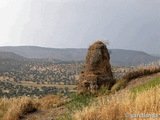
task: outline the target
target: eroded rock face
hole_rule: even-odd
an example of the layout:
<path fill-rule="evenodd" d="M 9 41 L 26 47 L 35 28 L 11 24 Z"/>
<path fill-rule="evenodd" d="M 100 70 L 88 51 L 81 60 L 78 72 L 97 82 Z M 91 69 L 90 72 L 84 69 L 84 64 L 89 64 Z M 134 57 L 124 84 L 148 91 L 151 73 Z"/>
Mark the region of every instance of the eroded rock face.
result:
<path fill-rule="evenodd" d="M 111 72 L 110 58 L 108 50 L 106 46 L 103 42 L 99 41 L 97 41 L 91 45 L 88 50 L 88 52 L 86 56 L 86 62 L 84 70 L 82 71 L 78 81 L 77 86 L 78 93 L 86 93 L 84 92 L 96 93 L 97 90 L 100 89 L 101 86 L 107 87 L 107 89 L 110 89 L 113 85 L 115 82 L 113 78 L 112 71 Z"/>

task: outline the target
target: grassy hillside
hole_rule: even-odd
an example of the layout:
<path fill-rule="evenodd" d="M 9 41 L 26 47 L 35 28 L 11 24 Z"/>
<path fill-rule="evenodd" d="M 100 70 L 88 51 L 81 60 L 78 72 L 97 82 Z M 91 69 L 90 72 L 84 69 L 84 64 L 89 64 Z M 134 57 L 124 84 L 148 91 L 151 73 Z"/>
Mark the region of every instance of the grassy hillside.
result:
<path fill-rule="evenodd" d="M 132 88 L 131 91 L 131 92 L 136 93 L 147 90 L 151 88 L 153 88 L 160 85 L 160 77 L 155 78 L 157 79 L 153 79 L 153 80 L 143 84 L 137 86 Z"/>
<path fill-rule="evenodd" d="M 72 113 L 72 119 L 75 120 L 126 120 L 135 118 L 138 119 L 142 119 L 141 116 L 137 116 L 134 114 L 149 114 L 148 118 L 152 119 L 157 118 L 160 113 L 159 111 L 160 107 L 159 101 L 160 99 L 160 69 L 158 66 L 157 68 L 153 67 L 147 67 L 149 68 L 138 69 L 135 71 L 127 73 L 123 78 L 124 79 L 119 82 L 118 80 L 114 87 L 113 85 L 112 91 L 108 96 L 104 95 L 95 99 L 88 105 L 82 108 L 81 110 L 77 109 Z M 116 85 L 118 86 L 120 91 L 113 93 L 113 89 Z M 131 82 L 133 87 L 130 86 L 129 82 Z M 148 81 L 149 76 L 150 80 Z M 123 88 L 127 88 L 128 89 L 123 89 Z M 136 86 L 133 85 L 134 83 Z M 144 80 L 144 82 L 141 81 Z"/>
<path fill-rule="evenodd" d="M 136 115 L 139 114 L 148 114 L 146 118 L 151 119 L 158 118 L 158 116 L 160 113 L 159 108 L 160 110 L 160 103 L 159 105 L 160 97 L 160 86 L 157 86 L 157 87 L 143 91 L 144 92 L 138 92 L 136 96 L 132 98 L 133 94 L 129 92 L 124 94 L 116 94 L 111 96 L 107 96 L 92 103 L 89 106 L 85 107 L 81 110 L 76 110 L 72 115 L 72 119 L 75 120 L 126 120 L 135 118 L 136 119 L 142 119 L 143 116 L 141 115 Z"/>
<path fill-rule="evenodd" d="M 150 119 L 156 118 L 159 113 L 160 105 L 159 103 L 160 99 L 160 72 L 157 72 L 157 70 L 154 70 L 155 73 L 153 73 L 153 68 L 149 69 L 144 68 L 144 71 L 152 71 L 152 72 L 139 72 L 142 74 L 134 74 L 135 76 L 134 78 L 132 74 L 132 79 L 129 79 L 128 83 L 127 83 L 125 88 L 128 88 L 128 90 L 122 89 L 119 92 L 107 91 L 103 88 L 98 92 L 98 96 L 88 95 L 84 95 L 80 96 L 75 94 L 70 96 L 70 101 L 61 99 L 57 96 L 52 96 L 54 95 L 44 97 L 40 99 L 36 98 L 26 97 L 14 98 L 10 99 L 2 98 L 0 100 L 0 117 L 4 120 L 18 120 L 22 117 L 25 116 L 24 120 L 31 119 L 37 120 L 45 118 L 45 119 L 68 120 L 123 120 L 133 119 L 136 116 L 132 114 L 151 114 Z M 131 85 L 129 83 L 135 84 L 137 86 L 127 87 Z M 29 112 L 34 112 L 27 115 L 24 115 Z M 143 80 L 147 82 L 139 83 Z M 139 73 L 138 70 L 133 73 Z M 34 113 L 35 110 L 40 112 Z M 124 76 L 131 75 L 129 73 Z M 18 102 L 18 106 L 14 105 Z M 43 112 L 39 111 L 43 109 Z M 150 77 L 150 80 L 147 79 Z M 142 69 L 139 70 L 142 71 Z"/>

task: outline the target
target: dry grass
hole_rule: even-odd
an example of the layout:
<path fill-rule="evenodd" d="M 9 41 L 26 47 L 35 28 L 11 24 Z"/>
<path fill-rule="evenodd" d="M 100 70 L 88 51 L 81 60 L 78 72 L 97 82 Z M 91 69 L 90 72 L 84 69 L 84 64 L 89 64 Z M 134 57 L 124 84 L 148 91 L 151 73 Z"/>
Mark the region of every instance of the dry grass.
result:
<path fill-rule="evenodd" d="M 157 65 L 151 65 L 147 66 L 138 66 L 134 69 L 136 70 L 130 71 L 124 75 L 122 79 L 118 80 L 116 80 L 116 84 L 111 88 L 111 91 L 117 91 L 126 87 L 127 83 L 131 81 L 133 79 L 149 75 L 153 74 L 158 73 L 160 72 L 160 67 L 159 65 L 155 66 Z"/>
<path fill-rule="evenodd" d="M 143 66 L 138 66 L 136 70 L 134 71 L 129 72 L 121 79 L 124 79 L 128 82 L 133 79 L 136 78 L 148 75 L 154 74 L 160 72 L 160 67 L 158 66 L 159 67 L 155 66 L 145 66 L 147 67 Z"/>
<path fill-rule="evenodd" d="M 28 97 L 21 97 L 19 98 L 14 98 L 8 99 L 6 98 L 0 99 L 0 103 L 1 115 L 0 114 L 1 119 L 6 120 L 19 120 L 20 116 L 21 118 L 23 114 L 37 110 L 39 105 L 37 102 L 32 99 Z"/>
<path fill-rule="evenodd" d="M 156 114 L 160 115 L 160 102 L 159 104 L 160 98 L 160 86 L 157 87 L 146 91 L 145 91 L 137 93 L 136 98 L 135 96 L 134 98 L 132 93 L 120 94 L 109 96 L 107 97 L 109 98 L 104 98 L 100 99 L 96 102 L 87 107 L 84 107 L 83 110 L 75 111 L 74 113 L 76 114 L 72 114 L 73 119 L 76 120 L 125 120 L 132 119 L 130 118 L 135 116 L 132 114 Z M 125 115 L 127 114 L 129 115 L 126 119 Z M 141 119 L 143 118 L 138 118 Z M 149 118 L 152 119 L 154 118 Z"/>
<path fill-rule="evenodd" d="M 54 95 L 48 95 L 38 100 L 38 102 L 40 105 L 39 109 L 44 109 L 42 110 L 46 109 L 49 109 L 54 107 L 58 107 L 64 104 L 65 102 L 66 101 L 62 99 L 58 96 Z"/>
<path fill-rule="evenodd" d="M 58 107 L 64 104 L 66 102 L 59 97 L 55 95 L 48 95 L 44 97 L 40 99 L 39 99 L 36 97 L 33 98 L 33 99 L 30 97 L 22 96 L 24 97 L 14 98 L 9 98 L 11 99 L 5 98 L 0 98 L 0 120 L 19 120 L 24 114 L 38 110 L 44 110 L 55 107 Z"/>

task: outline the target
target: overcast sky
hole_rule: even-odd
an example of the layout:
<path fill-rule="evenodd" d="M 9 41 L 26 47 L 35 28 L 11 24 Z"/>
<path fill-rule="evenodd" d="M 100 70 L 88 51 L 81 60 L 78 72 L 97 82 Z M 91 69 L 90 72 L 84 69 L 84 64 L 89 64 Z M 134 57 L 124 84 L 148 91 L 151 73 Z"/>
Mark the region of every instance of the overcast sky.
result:
<path fill-rule="evenodd" d="M 106 40 L 110 42 L 109 48 L 117 48 L 124 49 L 137 50 L 144 51 L 149 53 L 160 54 L 160 0 L 0 0 L 0 46 L 11 46 L 30 45 L 47 47 L 58 48 L 86 48 L 96 40 Z"/>

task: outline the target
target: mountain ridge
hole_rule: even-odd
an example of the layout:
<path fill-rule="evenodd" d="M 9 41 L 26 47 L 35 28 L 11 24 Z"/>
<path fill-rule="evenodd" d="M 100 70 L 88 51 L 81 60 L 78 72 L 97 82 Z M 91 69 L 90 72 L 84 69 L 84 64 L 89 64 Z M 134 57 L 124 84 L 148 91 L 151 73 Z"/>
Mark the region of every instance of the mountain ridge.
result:
<path fill-rule="evenodd" d="M 0 51 L 3 52 L 12 52 L 21 56 L 23 56 L 26 58 L 37 58 L 35 59 L 49 58 L 56 59 L 64 61 L 73 61 L 80 60 L 78 61 L 84 60 L 87 53 L 87 48 L 51 48 L 35 46 L 12 46 L 14 47 L 7 46 L 3 46 L 5 47 L 0 47 Z M 108 50 L 112 53 L 110 55 L 112 64 L 123 65 L 131 65 L 146 64 L 151 62 L 158 61 L 160 60 L 160 57 L 150 55 L 150 54 L 140 51 L 131 50 L 117 49 L 110 49 Z"/>

